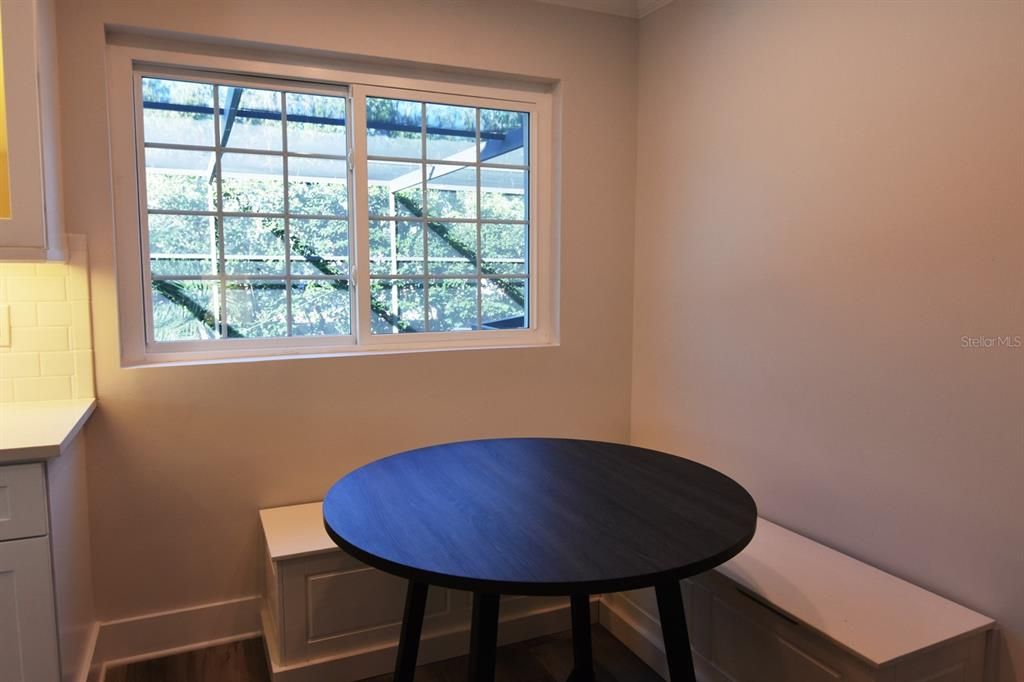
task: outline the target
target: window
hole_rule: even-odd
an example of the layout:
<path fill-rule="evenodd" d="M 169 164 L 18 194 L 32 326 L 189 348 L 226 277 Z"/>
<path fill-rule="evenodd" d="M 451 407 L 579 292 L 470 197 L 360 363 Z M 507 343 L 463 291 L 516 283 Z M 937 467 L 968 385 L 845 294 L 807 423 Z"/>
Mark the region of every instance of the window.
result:
<path fill-rule="evenodd" d="M 321 93 L 144 76 L 140 78 L 144 172 L 146 275 L 148 283 L 147 325 L 152 343 L 351 335 L 349 187 L 347 165 L 346 92 Z"/>
<path fill-rule="evenodd" d="M 432 331 L 477 330 L 522 328 L 528 326 L 529 264 L 529 184 L 528 113 L 375 97 L 366 97 L 366 131 L 372 327 L 373 334 Z"/>
<path fill-rule="evenodd" d="M 536 92 L 520 100 L 441 90 L 401 88 L 367 83 L 299 79 L 288 73 L 269 77 L 176 67 L 133 66 L 137 234 L 133 259 L 142 266 L 138 283 L 122 277 L 122 339 L 127 363 L 285 354 L 525 345 L 550 342 L 550 290 L 541 277 L 551 259 L 550 234 L 542 234 L 537 187 L 540 118 Z"/>

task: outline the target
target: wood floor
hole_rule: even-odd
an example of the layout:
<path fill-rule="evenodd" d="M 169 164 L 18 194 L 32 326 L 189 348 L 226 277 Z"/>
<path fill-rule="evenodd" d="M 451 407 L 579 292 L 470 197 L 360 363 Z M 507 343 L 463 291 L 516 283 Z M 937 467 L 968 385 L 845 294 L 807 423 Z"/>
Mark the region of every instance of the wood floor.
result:
<path fill-rule="evenodd" d="M 135 663 L 106 671 L 105 682 L 270 682 L 262 641 L 254 639 L 149 661 Z M 572 667 L 571 632 L 566 632 L 501 647 L 498 652 L 497 682 L 566 682 Z M 593 626 L 593 644 L 597 682 L 662 682 L 660 677 L 601 626 Z M 417 671 L 416 682 L 465 682 L 467 661 L 463 657 L 421 666 Z M 391 675 L 383 675 L 364 682 L 391 682 Z"/>

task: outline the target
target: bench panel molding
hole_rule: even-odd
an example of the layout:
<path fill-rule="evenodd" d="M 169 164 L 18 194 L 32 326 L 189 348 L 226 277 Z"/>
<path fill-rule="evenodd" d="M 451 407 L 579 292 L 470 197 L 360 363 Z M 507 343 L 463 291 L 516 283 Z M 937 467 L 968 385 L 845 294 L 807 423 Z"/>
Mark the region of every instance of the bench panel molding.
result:
<path fill-rule="evenodd" d="M 261 612 L 265 642 L 274 682 L 312 682 L 328 678 L 336 681 L 357 680 L 393 671 L 405 594 L 405 581 L 365 565 L 339 549 L 324 533 L 320 502 L 260 511 L 264 535 L 264 554 L 266 585 Z M 427 612 L 418 660 L 422 663 L 463 655 L 468 651 L 472 595 L 468 592 L 432 587 L 428 590 Z M 501 599 L 499 640 L 504 644 L 562 631 L 571 627 L 568 598 L 508 596 Z M 592 620 L 598 621 L 598 608 L 592 608 Z"/>

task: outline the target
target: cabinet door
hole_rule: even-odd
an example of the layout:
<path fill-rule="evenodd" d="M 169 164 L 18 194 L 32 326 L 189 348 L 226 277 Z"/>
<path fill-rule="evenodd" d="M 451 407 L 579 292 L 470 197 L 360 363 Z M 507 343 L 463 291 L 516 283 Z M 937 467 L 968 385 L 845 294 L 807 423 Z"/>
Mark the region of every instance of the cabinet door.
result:
<path fill-rule="evenodd" d="M 64 257 L 60 234 L 61 212 L 59 175 L 60 171 L 56 64 L 55 57 L 53 0 L 0 0 L 0 44 L 2 48 L 2 107 L 0 139 L 0 164 L 7 167 L 0 171 L 0 182 L 7 186 L 0 189 L 0 259 L 55 259 Z"/>
<path fill-rule="evenodd" d="M 60 677 L 49 545 L 47 536 L 0 543 L 0 682 L 59 682 Z"/>
<path fill-rule="evenodd" d="M 0 542 L 47 535 L 46 489 L 42 463 L 28 463 L 30 464 L 0 466 Z"/>

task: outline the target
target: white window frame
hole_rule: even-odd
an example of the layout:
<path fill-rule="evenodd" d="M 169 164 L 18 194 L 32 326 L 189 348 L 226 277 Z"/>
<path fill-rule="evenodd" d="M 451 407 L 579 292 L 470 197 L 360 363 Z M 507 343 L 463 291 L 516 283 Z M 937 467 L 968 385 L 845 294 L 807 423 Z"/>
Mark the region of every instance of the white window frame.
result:
<path fill-rule="evenodd" d="M 207 340 L 169 341 L 157 342 L 154 337 L 152 296 L 145 293 L 151 291 L 152 282 L 148 234 L 148 214 L 164 212 L 147 209 L 145 149 L 142 126 L 136 125 L 135 131 L 139 205 L 139 235 L 146 349 L 156 348 L 158 353 L 201 353 L 223 345 L 225 352 L 240 353 L 279 348 L 283 345 L 297 348 L 351 345 L 355 341 L 353 335 L 272 337 L 266 338 L 222 338 Z M 143 119 L 142 80 L 146 78 L 162 78 L 221 85 L 276 89 L 293 93 L 326 95 L 346 99 L 346 117 L 351 105 L 348 88 L 311 83 L 288 82 L 275 79 L 254 79 L 194 70 L 142 67 L 134 70 L 133 98 L 136 124 Z M 222 152 L 281 157 L 285 187 L 283 212 L 279 216 L 287 226 L 291 217 L 288 208 L 288 158 L 309 156 L 288 151 L 286 119 L 282 119 L 282 150 L 278 152 L 234 147 L 222 148 L 219 118 L 214 115 L 215 145 L 199 145 L 148 143 L 153 148 L 187 148 L 199 151 L 212 151 L 217 159 Z M 221 270 L 216 276 L 175 276 L 174 281 L 219 281 L 220 311 L 225 312 L 227 300 L 226 283 L 231 280 L 249 280 L 285 281 L 290 309 L 291 285 L 293 280 L 329 279 L 285 274 L 275 275 L 228 275 Z M 346 126 L 347 143 L 344 159 L 347 170 L 346 185 L 348 196 L 347 205 L 352 206 L 351 196 L 353 188 L 350 153 L 351 147 L 351 126 Z M 345 221 L 349 228 L 349 245 L 347 260 L 350 268 L 353 262 L 352 236 L 354 232 L 351 218 L 346 216 Z M 291 263 L 291 242 L 285 238 L 283 261 Z M 195 215 L 212 214 L 216 217 L 230 217 L 230 213 L 219 208 L 214 211 L 204 211 Z M 354 296 L 350 285 L 350 318 L 355 309 Z M 219 248 L 223 250 L 224 229 L 222 224 Z M 182 211 L 168 211 L 172 215 L 190 214 Z M 215 110 L 218 95 L 216 86 L 213 98 Z M 225 259 L 224 251 L 219 251 L 219 259 Z M 339 219 L 335 216 L 323 216 L 329 219 Z M 218 319 L 218 325 L 224 325 L 224 320 Z M 351 271 L 347 280 L 352 281 Z"/>
<path fill-rule="evenodd" d="M 558 236 L 553 207 L 556 187 L 554 173 L 553 102 L 549 87 L 517 79 L 487 78 L 444 74 L 348 64 L 295 64 L 112 44 L 108 46 L 108 95 L 115 226 L 115 255 L 122 365 L 131 366 L 260 359 L 558 345 Z M 142 135 L 138 86 L 143 75 L 172 77 L 178 77 L 244 83 L 334 95 L 347 91 L 346 131 L 349 136 L 349 209 L 352 336 L 292 337 L 154 343 L 148 335 L 148 237 L 145 231 L 145 186 Z M 369 300 L 370 287 L 365 136 L 354 131 L 365 131 L 365 98 L 369 95 L 467 106 L 524 111 L 530 114 L 528 327 L 523 329 L 456 332 L 420 332 L 409 334 L 371 334 Z"/>

